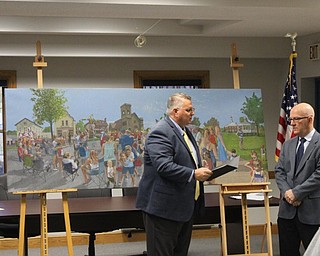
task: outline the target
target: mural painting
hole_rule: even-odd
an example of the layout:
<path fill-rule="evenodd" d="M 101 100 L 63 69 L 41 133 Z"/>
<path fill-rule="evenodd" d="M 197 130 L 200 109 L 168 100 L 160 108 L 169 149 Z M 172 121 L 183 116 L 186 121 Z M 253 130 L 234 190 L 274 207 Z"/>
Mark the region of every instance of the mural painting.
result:
<path fill-rule="evenodd" d="M 133 187 L 138 186 L 143 170 L 144 141 L 150 129 L 165 116 L 167 98 L 175 92 L 184 92 L 190 95 L 196 110 L 190 128 L 201 150 L 203 165 L 212 169 L 240 155 L 240 165 L 238 170 L 246 172 L 258 181 L 264 178 L 263 174 L 267 168 L 264 124 L 261 91 L 257 89 L 243 89 L 239 90 L 227 89 L 169 89 L 165 90 L 153 89 L 6 89 L 6 115 L 7 137 L 15 141 L 6 147 L 9 191 L 26 191 L 31 190 L 76 188 L 80 189 L 95 188 Z"/>

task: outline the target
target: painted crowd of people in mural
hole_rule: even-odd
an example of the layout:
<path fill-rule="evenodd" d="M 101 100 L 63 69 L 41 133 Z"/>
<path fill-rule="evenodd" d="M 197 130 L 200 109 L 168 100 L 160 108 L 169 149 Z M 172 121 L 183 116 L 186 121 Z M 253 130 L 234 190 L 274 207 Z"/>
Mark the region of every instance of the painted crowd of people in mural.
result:
<path fill-rule="evenodd" d="M 67 139 L 63 137 L 55 137 L 51 140 L 46 138 L 36 137 L 35 133 L 30 130 L 24 134 L 20 134 L 17 144 L 17 159 L 21 163 L 24 170 L 32 169 L 32 172 L 37 172 L 40 177 L 42 173 L 53 171 L 61 172 L 62 176 L 68 174 L 65 167 L 71 163 L 70 175 L 73 172 L 80 176 L 82 186 L 87 186 L 91 183 L 93 178 L 91 174 L 95 172 L 103 178 L 102 184 L 94 184 L 98 186 L 109 187 L 126 187 L 137 186 L 143 171 L 143 164 L 144 142 L 147 135 L 147 131 L 133 131 L 129 130 L 108 132 L 104 131 L 90 139 L 89 131 L 77 131 L 75 135 Z M 224 141 L 223 134 L 219 126 L 202 128 L 195 127 L 191 129 L 201 151 L 202 161 L 202 166 L 212 169 L 238 156 L 237 150 L 226 145 Z M 263 180 L 262 165 L 261 161 L 265 160 L 265 150 L 262 144 L 259 154 L 254 150 L 250 154 L 251 159 L 244 164 L 255 178 Z M 239 139 L 239 144 L 243 149 L 244 137 L 236 135 Z"/>

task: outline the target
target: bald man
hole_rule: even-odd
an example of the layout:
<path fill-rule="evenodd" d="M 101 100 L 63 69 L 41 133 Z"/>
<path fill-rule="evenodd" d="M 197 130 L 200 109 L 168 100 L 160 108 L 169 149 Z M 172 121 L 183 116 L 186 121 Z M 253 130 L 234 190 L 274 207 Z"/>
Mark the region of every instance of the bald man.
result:
<path fill-rule="evenodd" d="M 281 197 L 278 216 L 278 224 L 280 251 L 280 256 L 300 256 L 299 250 L 301 242 L 306 249 L 320 225 L 320 136 L 314 127 L 314 121 L 315 115 L 313 107 L 306 103 L 300 103 L 293 107 L 291 111 L 289 120 L 294 132 L 295 137 L 285 142 L 281 151 L 280 157 L 275 169 L 275 173 L 276 181 L 280 191 Z"/>

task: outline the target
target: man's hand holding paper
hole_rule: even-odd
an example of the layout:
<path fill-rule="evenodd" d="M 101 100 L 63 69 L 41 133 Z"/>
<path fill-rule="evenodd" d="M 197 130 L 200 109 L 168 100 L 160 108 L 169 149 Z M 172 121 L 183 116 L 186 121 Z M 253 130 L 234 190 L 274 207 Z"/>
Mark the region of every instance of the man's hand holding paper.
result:
<path fill-rule="evenodd" d="M 240 158 L 239 156 L 233 159 L 233 160 L 228 162 L 228 163 L 217 167 L 212 170 L 212 174 L 207 180 L 209 181 L 225 174 L 238 168 L 239 164 L 239 160 Z"/>
<path fill-rule="evenodd" d="M 212 175 L 212 171 L 210 169 L 203 167 L 202 168 L 196 169 L 194 172 L 195 179 L 203 182 L 204 181 L 208 180 L 208 178 Z"/>

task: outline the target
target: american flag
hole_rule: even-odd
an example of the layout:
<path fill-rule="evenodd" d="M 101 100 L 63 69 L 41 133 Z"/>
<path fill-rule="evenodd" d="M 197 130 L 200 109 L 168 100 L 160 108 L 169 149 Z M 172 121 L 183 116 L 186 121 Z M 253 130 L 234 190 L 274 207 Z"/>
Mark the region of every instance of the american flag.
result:
<path fill-rule="evenodd" d="M 288 123 L 288 119 L 290 116 L 290 112 L 293 107 L 298 103 L 297 84 L 296 77 L 296 61 L 297 53 L 293 51 L 290 56 L 289 69 L 288 75 L 282 100 L 278 128 L 275 158 L 277 162 L 282 148 L 283 143 L 287 140 L 294 136 L 292 131 L 292 127 Z"/>

